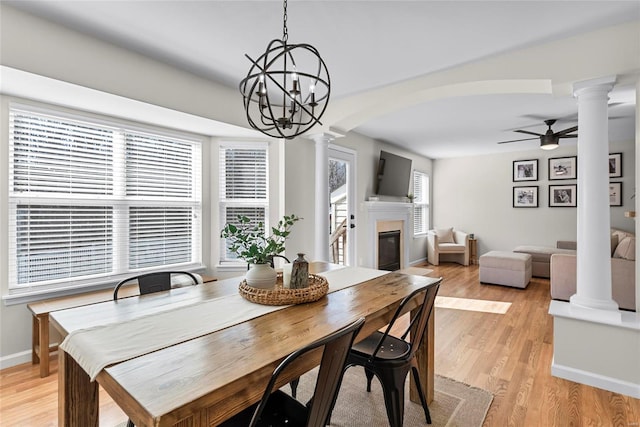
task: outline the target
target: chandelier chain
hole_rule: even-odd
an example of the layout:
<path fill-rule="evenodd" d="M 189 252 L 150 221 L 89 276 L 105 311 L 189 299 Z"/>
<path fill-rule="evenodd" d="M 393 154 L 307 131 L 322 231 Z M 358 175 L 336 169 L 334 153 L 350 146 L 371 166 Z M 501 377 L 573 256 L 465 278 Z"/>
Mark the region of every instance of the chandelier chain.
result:
<path fill-rule="evenodd" d="M 287 18 L 287 0 L 284 0 L 283 3 L 284 12 L 283 17 L 283 41 L 286 43 L 288 41 L 288 37 Z"/>

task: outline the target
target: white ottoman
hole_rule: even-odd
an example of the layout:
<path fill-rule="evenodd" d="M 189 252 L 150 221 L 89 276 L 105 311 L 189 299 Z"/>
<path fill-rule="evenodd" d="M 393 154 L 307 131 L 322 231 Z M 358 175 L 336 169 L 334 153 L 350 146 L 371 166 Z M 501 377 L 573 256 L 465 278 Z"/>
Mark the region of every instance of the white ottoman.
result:
<path fill-rule="evenodd" d="M 520 288 L 526 288 L 532 276 L 532 258 L 530 254 L 498 251 L 491 251 L 480 256 L 479 261 L 479 279 L 481 283 L 485 283 L 502 285 Z"/>

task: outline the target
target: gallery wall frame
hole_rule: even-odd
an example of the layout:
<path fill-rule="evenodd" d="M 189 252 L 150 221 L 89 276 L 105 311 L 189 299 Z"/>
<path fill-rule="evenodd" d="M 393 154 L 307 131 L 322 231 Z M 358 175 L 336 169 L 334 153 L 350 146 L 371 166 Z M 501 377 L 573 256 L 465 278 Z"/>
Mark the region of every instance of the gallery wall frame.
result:
<path fill-rule="evenodd" d="M 519 160 L 513 161 L 513 182 L 528 181 L 538 181 L 538 159 L 529 159 L 527 160 Z"/>
<path fill-rule="evenodd" d="M 577 207 L 577 184 L 570 184 L 568 185 L 549 185 L 549 207 Z"/>
<path fill-rule="evenodd" d="M 513 188 L 513 208 L 538 208 L 538 186 L 518 186 Z"/>
<path fill-rule="evenodd" d="M 548 167 L 549 180 L 562 180 L 577 179 L 577 156 L 569 156 L 567 157 L 548 158 Z"/>
<path fill-rule="evenodd" d="M 609 196 L 610 206 L 623 206 L 622 199 L 622 182 L 609 182 Z"/>
<path fill-rule="evenodd" d="M 622 153 L 609 153 L 609 178 L 619 178 L 623 176 L 622 165 Z"/>

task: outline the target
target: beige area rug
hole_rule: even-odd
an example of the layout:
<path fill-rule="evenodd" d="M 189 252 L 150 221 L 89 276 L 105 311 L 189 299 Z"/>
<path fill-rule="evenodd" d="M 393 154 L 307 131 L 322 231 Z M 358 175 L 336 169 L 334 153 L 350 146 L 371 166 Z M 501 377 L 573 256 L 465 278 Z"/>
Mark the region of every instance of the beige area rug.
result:
<path fill-rule="evenodd" d="M 434 400 L 429 406 L 432 422 L 431 427 L 481 427 L 494 396 L 489 392 L 448 378 L 436 375 Z M 371 394 L 366 392 L 366 378 L 362 367 L 352 367 L 346 372 L 331 420 L 331 426 L 338 427 L 388 427 L 386 411 L 380 384 L 374 377 Z M 422 427 L 427 426 L 421 405 L 409 401 L 409 380 L 406 384 L 404 426 L 409 427 L 418 426 Z M 313 370 L 302 377 L 298 390 L 298 398 L 305 403 L 311 395 L 315 384 L 315 376 L 317 371 Z M 283 389 L 289 391 L 288 386 Z"/>

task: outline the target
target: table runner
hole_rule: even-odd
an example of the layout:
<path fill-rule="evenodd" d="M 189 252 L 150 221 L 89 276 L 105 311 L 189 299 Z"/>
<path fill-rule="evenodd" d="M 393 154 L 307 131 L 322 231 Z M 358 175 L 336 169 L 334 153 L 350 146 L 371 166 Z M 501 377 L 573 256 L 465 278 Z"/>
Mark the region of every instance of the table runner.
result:
<path fill-rule="evenodd" d="M 122 323 L 111 323 L 72 331 L 59 347 L 73 357 L 76 361 L 89 375 L 92 382 L 104 367 L 184 342 L 253 319 L 271 312 L 283 309 L 288 306 L 269 306 L 257 304 L 247 301 L 238 294 L 233 294 L 158 313 L 150 314 Z M 347 267 L 318 274 L 328 279 L 330 293 L 385 275 L 389 272 L 359 267 Z"/>

